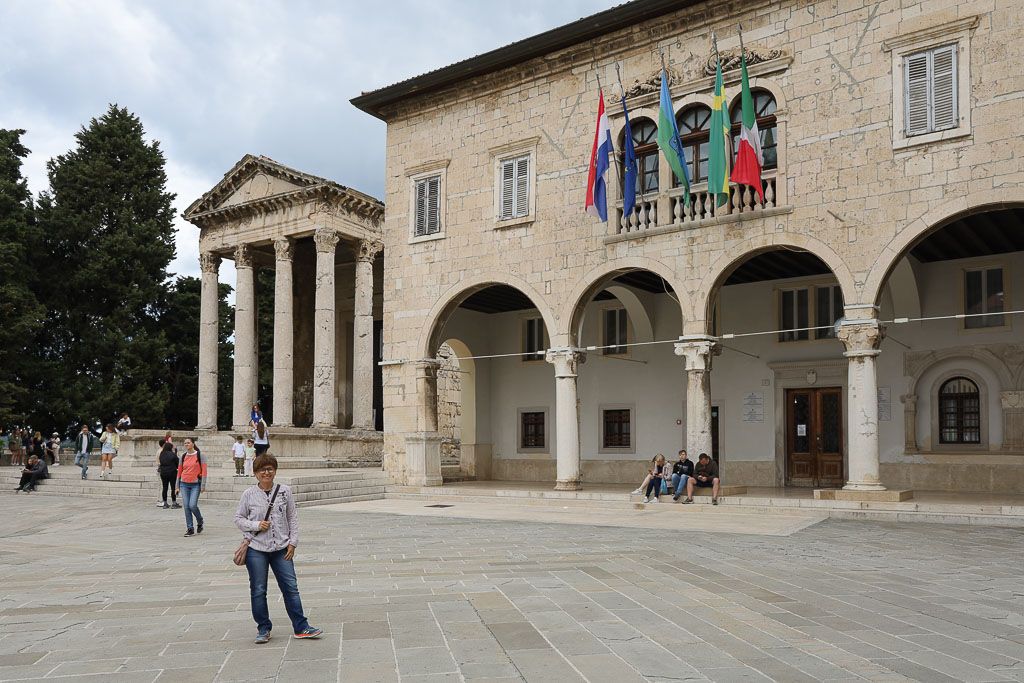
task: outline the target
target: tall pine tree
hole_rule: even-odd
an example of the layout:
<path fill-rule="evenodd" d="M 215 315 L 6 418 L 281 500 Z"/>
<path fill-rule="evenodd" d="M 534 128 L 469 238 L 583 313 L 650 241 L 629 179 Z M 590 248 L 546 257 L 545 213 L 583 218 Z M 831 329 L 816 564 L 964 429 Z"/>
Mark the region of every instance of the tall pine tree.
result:
<path fill-rule="evenodd" d="M 39 297 L 49 309 L 51 324 L 37 338 L 44 367 L 44 377 L 55 385 L 36 420 L 41 423 L 65 424 L 70 420 L 98 418 L 108 421 L 119 411 L 129 412 L 137 426 L 161 427 L 170 394 L 167 378 L 171 344 L 160 321 L 169 297 L 168 266 L 175 255 L 172 200 L 174 196 L 166 190 L 165 158 L 157 142 L 147 142 L 141 121 L 125 109 L 112 104 L 104 115 L 93 120 L 76 135 L 76 148 L 48 162 L 50 191 L 41 196 L 37 207 L 41 247 L 34 265 L 40 277 Z"/>
<path fill-rule="evenodd" d="M 42 324 L 43 311 L 30 288 L 35 280 L 35 272 L 28 263 L 29 246 L 34 226 L 32 197 L 21 171 L 22 161 L 30 152 L 20 141 L 25 131 L 0 129 L 0 426 L 7 427 L 26 418 L 28 402 L 32 396 L 30 357 L 26 352 L 33 336 Z"/>

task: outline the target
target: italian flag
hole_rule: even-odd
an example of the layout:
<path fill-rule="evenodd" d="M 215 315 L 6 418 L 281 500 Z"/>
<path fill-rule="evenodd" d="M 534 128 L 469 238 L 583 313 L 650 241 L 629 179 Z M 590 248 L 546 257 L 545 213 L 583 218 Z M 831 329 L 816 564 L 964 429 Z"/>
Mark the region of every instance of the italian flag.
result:
<path fill-rule="evenodd" d="M 742 118 L 741 128 L 738 144 L 736 163 L 731 175 L 731 182 L 748 185 L 754 188 L 760 197 L 762 204 L 764 200 L 761 176 L 763 158 L 752 95 L 750 90 L 745 53 L 741 59 L 741 77 L 742 89 L 741 96 Z"/>

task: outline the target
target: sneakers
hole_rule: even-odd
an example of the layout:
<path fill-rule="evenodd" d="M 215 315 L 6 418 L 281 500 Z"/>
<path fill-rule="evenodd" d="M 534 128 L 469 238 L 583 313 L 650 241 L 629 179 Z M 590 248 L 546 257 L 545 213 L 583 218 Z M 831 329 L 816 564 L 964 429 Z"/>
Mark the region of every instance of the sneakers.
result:
<path fill-rule="evenodd" d="M 658 498 L 655 497 L 649 501 L 651 504 L 655 504 L 658 503 Z"/>
<path fill-rule="evenodd" d="M 683 504 L 690 504 L 694 503 L 694 501 L 692 497 L 686 497 L 688 498 L 684 499 Z"/>
<path fill-rule="evenodd" d="M 178 503 L 175 501 L 171 506 L 172 509 L 180 509 L 182 506 Z"/>
<path fill-rule="evenodd" d="M 323 632 L 320 628 L 308 627 L 301 632 L 294 634 L 294 638 L 299 639 L 315 639 L 320 637 Z"/>
<path fill-rule="evenodd" d="M 165 508 L 167 507 L 167 503 L 163 501 L 158 501 L 156 502 L 156 506 Z"/>
<path fill-rule="evenodd" d="M 187 529 L 184 535 L 186 537 L 192 536 L 195 534 L 194 530 L 190 528 L 191 529 Z"/>
<path fill-rule="evenodd" d="M 719 502 L 717 498 L 713 498 L 712 501 L 712 505 L 716 506 L 720 503 Z"/>
<path fill-rule="evenodd" d="M 631 494 L 632 495 L 638 495 L 642 494 L 642 488 L 638 487 L 638 488 L 634 490 Z"/>
<path fill-rule="evenodd" d="M 201 534 L 204 530 L 204 526 L 202 522 L 199 522 L 197 526 L 196 532 L 197 534 Z"/>
<path fill-rule="evenodd" d="M 271 638 L 271 632 L 267 632 L 265 633 L 258 633 L 258 634 L 254 641 L 255 644 L 264 644 L 268 643 Z"/>
<path fill-rule="evenodd" d="M 645 505 L 646 504 L 650 502 L 650 499 L 646 497 L 644 497 L 642 501 Z"/>

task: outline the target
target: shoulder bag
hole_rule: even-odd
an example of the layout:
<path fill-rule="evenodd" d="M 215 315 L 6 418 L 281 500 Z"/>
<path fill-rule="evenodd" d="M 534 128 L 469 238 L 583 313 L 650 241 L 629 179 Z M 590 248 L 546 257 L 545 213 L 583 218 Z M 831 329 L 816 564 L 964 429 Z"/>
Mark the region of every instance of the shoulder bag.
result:
<path fill-rule="evenodd" d="M 238 566 L 243 566 L 245 562 L 249 541 L 244 538 L 234 553 L 233 560 L 234 564 Z M 278 494 L 280 488 L 280 484 L 276 485 L 269 502 L 267 510 L 262 521 L 268 521 L 272 511 L 274 503 Z M 259 530 L 253 533 L 256 534 L 261 532 Z"/>

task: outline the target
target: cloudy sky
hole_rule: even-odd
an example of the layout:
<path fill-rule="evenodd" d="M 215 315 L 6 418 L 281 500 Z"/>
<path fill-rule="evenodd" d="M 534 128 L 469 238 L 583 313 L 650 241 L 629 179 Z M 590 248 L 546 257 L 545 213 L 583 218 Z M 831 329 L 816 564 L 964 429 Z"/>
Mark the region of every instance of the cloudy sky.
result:
<path fill-rule="evenodd" d="M 354 96 L 489 50 L 618 4 L 618 0 L 518 0 L 510 5 L 472 0 L 393 0 L 381 4 L 343 0 L 218 0 L 210 2 L 195 0 L 3 0 L 0 13 L 0 128 L 26 128 L 25 144 L 33 151 L 24 168 L 34 193 L 47 188 L 46 161 L 72 147 L 74 133 L 92 117 L 103 114 L 110 102 L 126 107 L 141 117 L 149 136 L 160 141 L 168 162 L 169 189 L 177 194 L 178 213 L 210 187 L 245 153 L 264 154 L 298 169 L 327 177 L 379 197 L 383 197 L 385 124 L 355 109 L 348 101 Z M 198 274 L 197 229 L 178 219 L 177 257 L 172 272 Z M 233 284 L 234 276 L 229 263 L 221 269 L 221 280 Z"/>

